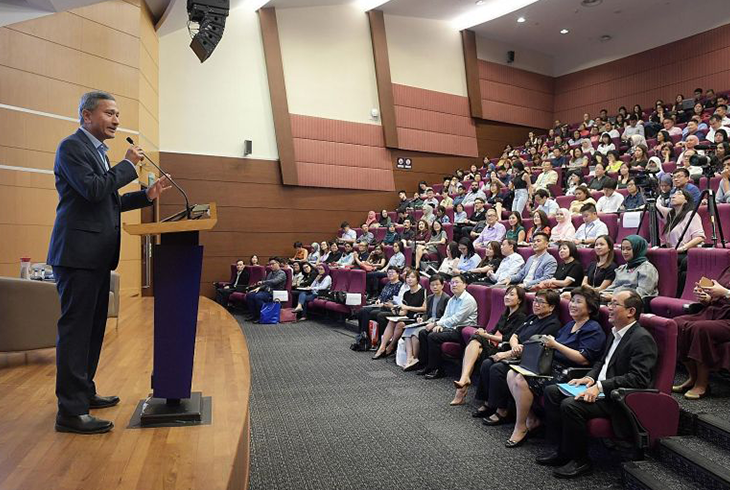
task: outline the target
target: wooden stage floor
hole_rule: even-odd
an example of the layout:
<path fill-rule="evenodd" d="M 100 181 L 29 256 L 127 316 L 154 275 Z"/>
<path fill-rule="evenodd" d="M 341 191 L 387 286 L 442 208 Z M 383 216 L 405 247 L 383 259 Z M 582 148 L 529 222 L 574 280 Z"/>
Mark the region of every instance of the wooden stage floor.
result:
<path fill-rule="evenodd" d="M 250 381 L 249 354 L 245 339 L 237 322 L 226 310 L 207 298 L 200 298 L 200 305 L 192 389 L 212 398 L 212 424 L 190 427 L 139 429 L 128 429 L 127 425 L 139 401 L 149 395 L 152 363 L 153 298 L 123 298 L 118 329 L 109 321 L 96 383 L 100 394 L 121 396 L 121 403 L 113 408 L 91 411 L 94 415 L 114 421 L 115 427 L 111 433 L 88 436 L 58 433 L 53 430 L 56 412 L 55 383 L 55 351 L 51 349 L 29 353 L 0 354 L 0 490 L 100 489 L 196 489 L 207 490 L 247 488 L 249 455 L 249 403 Z"/>

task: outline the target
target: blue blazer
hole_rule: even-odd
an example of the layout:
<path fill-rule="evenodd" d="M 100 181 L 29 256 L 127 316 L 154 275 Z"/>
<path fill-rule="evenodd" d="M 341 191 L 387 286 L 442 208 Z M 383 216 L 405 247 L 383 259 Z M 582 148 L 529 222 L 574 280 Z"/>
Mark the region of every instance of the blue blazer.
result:
<path fill-rule="evenodd" d="M 544 280 L 549 279 L 554 277 L 557 267 L 557 261 L 551 254 L 547 252 L 537 259 L 535 255 L 529 257 L 527 261 L 524 265 L 511 280 L 511 283 L 519 283 L 523 281 L 530 269 L 534 261 L 538 260 L 533 280 L 524 283 L 526 287 L 530 287 Z"/>
<path fill-rule="evenodd" d="M 144 191 L 131 192 L 120 196 L 118 190 L 136 179 L 138 174 L 129 162 L 113 166 L 106 172 L 101 156 L 84 132 L 79 129 L 76 133 L 64 139 L 57 149 L 54 167 L 55 184 L 59 197 L 47 260 L 47 264 L 72 268 L 113 270 L 118 266 L 120 246 L 120 212 L 152 205 Z"/>

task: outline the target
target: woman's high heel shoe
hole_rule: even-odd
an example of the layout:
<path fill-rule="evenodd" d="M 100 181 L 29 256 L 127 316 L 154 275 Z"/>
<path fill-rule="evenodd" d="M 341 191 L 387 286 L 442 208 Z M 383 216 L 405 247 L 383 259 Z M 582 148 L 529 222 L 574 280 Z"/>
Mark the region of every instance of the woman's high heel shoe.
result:
<path fill-rule="evenodd" d="M 505 442 L 505 447 L 508 448 L 516 448 L 523 445 L 529 437 L 530 436 L 530 432 L 528 429 L 523 437 L 523 438 L 518 441 L 515 441 L 511 439 Z"/>

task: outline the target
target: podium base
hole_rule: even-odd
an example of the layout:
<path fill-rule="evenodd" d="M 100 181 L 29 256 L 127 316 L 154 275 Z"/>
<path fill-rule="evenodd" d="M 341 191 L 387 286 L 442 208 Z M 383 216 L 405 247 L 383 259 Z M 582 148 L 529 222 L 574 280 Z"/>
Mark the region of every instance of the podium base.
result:
<path fill-rule="evenodd" d="M 145 400 L 140 401 L 139 408 L 139 426 L 143 427 L 162 426 L 177 426 L 196 425 L 206 423 L 205 419 L 208 418 L 207 423 L 210 423 L 210 407 L 211 401 L 210 397 L 203 397 L 201 392 L 192 392 L 190 398 L 186 399 L 175 400 L 156 398 L 151 397 Z"/>

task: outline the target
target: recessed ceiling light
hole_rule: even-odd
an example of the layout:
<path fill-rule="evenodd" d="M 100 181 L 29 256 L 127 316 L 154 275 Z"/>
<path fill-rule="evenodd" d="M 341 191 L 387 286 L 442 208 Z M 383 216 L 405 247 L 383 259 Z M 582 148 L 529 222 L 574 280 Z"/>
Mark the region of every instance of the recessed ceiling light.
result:
<path fill-rule="evenodd" d="M 526 22 L 526 21 L 525 17 L 519 17 L 517 20 L 518 23 L 522 23 Z"/>
<path fill-rule="evenodd" d="M 483 0 L 478 0 L 474 3 L 478 6 L 480 6 L 484 4 L 486 2 Z"/>
<path fill-rule="evenodd" d="M 564 35 L 569 33 L 569 30 L 564 28 L 560 30 L 560 34 L 563 34 Z"/>
<path fill-rule="evenodd" d="M 580 4 L 586 7 L 594 7 L 599 5 L 604 1 L 602 0 L 582 0 Z"/>
<path fill-rule="evenodd" d="M 484 0 L 482 5 L 463 13 L 452 20 L 451 24 L 455 29 L 460 30 L 467 29 L 474 26 L 482 24 L 523 9 L 539 0 Z"/>
<path fill-rule="evenodd" d="M 612 36 L 608 35 L 603 35 L 598 39 L 602 42 L 607 42 L 611 40 L 612 38 Z"/>

